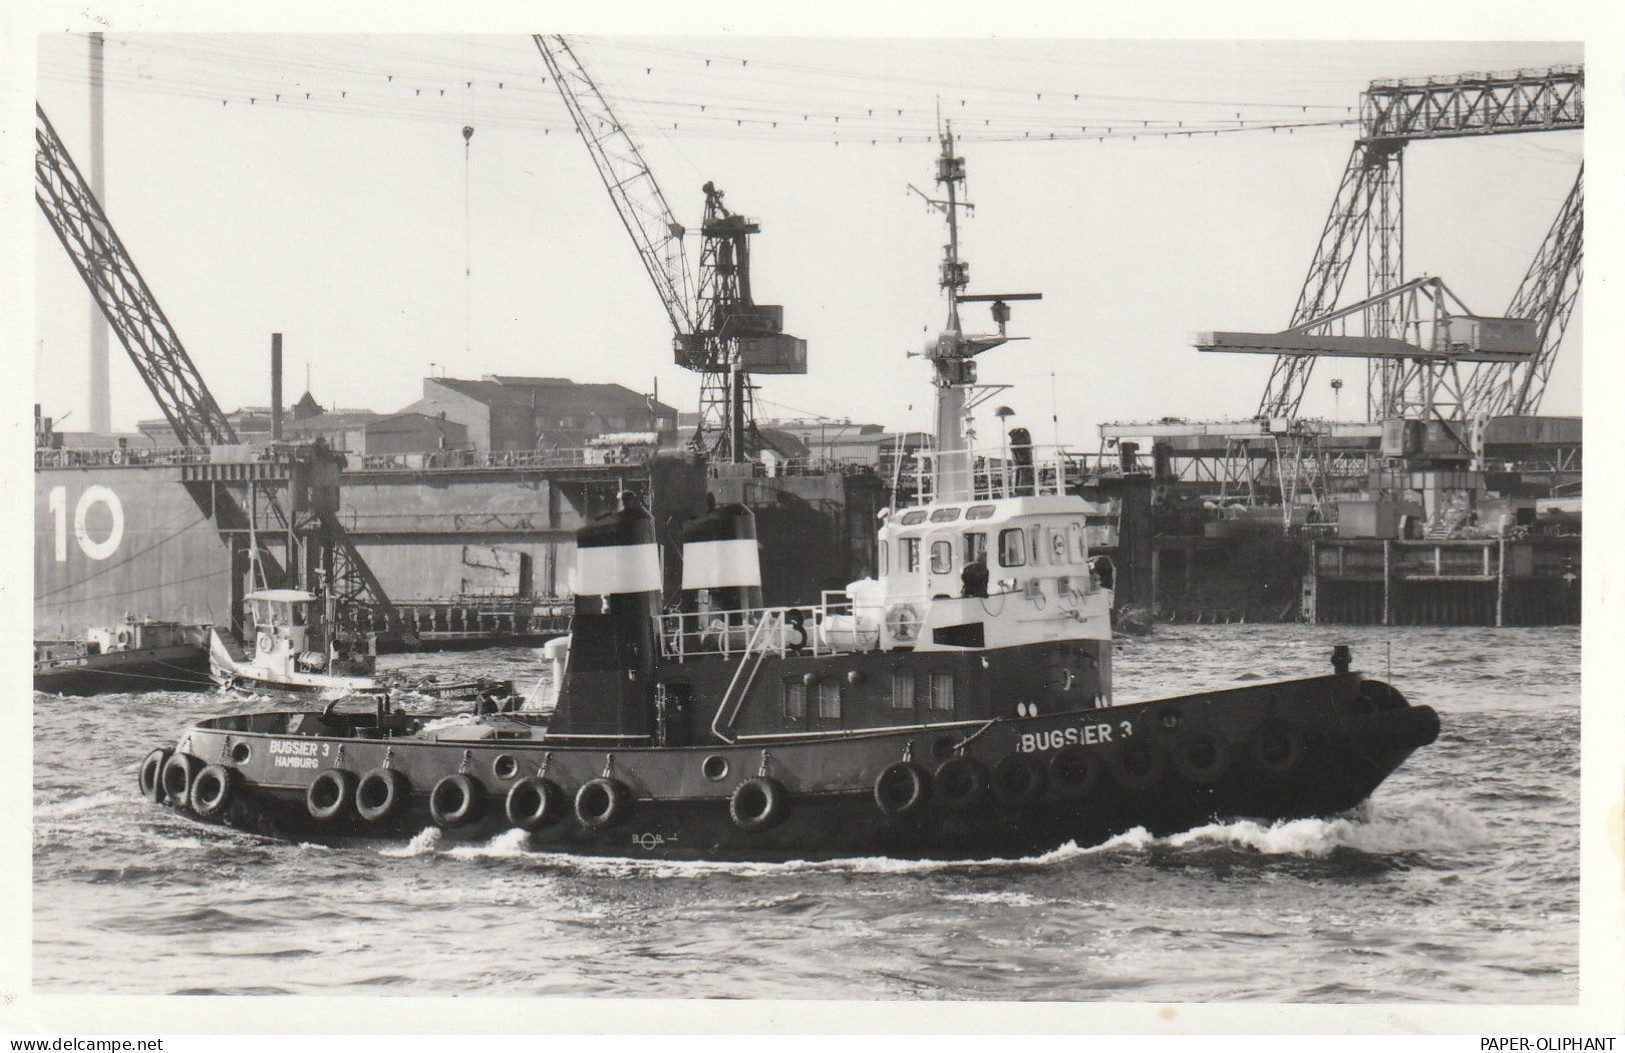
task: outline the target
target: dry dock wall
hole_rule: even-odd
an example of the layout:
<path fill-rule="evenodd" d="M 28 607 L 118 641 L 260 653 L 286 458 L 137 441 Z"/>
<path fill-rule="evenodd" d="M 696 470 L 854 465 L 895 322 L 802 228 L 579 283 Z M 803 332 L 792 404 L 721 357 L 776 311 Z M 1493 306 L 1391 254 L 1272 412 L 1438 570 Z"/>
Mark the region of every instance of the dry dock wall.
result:
<path fill-rule="evenodd" d="M 663 542 L 674 553 L 682 522 L 704 506 L 705 469 L 696 458 L 661 457 L 652 464 L 555 469 L 435 470 L 345 473 L 339 516 L 389 594 L 400 601 L 432 601 L 466 596 L 555 597 L 567 594 L 576 528 L 611 507 L 619 490 L 629 488 L 650 500 Z M 228 624 L 233 568 L 231 546 L 182 483 L 180 466 L 144 465 L 39 468 L 35 471 L 34 630 L 36 637 L 74 636 L 130 615 Z M 669 574 L 677 574 L 676 561 L 667 559 Z"/>
<path fill-rule="evenodd" d="M 87 627 L 110 625 L 127 614 L 203 622 L 229 620 L 231 551 L 181 482 L 179 466 L 54 468 L 35 472 L 34 595 L 34 636 L 80 636 Z"/>

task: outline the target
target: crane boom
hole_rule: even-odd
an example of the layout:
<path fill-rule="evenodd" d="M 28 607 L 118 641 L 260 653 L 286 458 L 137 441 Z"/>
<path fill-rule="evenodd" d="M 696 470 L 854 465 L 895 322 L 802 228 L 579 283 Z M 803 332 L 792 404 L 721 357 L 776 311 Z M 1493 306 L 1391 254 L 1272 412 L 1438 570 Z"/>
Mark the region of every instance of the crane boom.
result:
<path fill-rule="evenodd" d="M 697 326 L 694 283 L 682 240 L 686 231 L 673 214 L 635 142 L 630 137 L 564 37 L 537 34 L 532 37 L 590 153 L 601 178 L 678 335 L 693 333 Z"/>
<path fill-rule="evenodd" d="M 236 443 L 235 432 L 185 350 L 181 342 L 42 108 L 36 103 L 36 197 L 40 207 L 112 328 L 118 335 L 181 444 L 191 446 Z"/>
<path fill-rule="evenodd" d="M 1583 190 L 1584 164 L 1506 311 L 1507 316 L 1535 319 L 1538 329 L 1540 350 L 1532 360 L 1524 364 L 1480 367 L 1471 381 L 1470 394 L 1476 411 L 1486 415 L 1520 415 L 1537 413 L 1581 285 L 1583 264 Z"/>
<path fill-rule="evenodd" d="M 236 445 L 238 437 L 185 350 L 179 338 L 41 106 L 36 104 L 36 201 L 166 417 L 178 441 L 187 446 Z M 390 633 L 412 645 L 417 641 L 331 509 L 314 508 L 308 494 L 293 495 L 294 516 L 289 516 L 278 499 L 277 487 L 284 488 L 295 475 L 267 466 L 261 476 L 236 463 L 188 467 L 182 479 L 204 489 L 198 500 L 223 532 L 255 534 L 254 524 L 262 519 L 289 537 L 289 563 L 309 574 L 312 560 L 295 550 L 307 538 L 314 538 L 322 549 L 321 566 L 332 596 L 351 608 L 373 608 L 382 615 Z M 250 508 L 243 507 L 223 480 L 249 478 Z M 254 555 L 278 579 L 287 575 L 270 551 L 257 547 Z M 339 455 L 317 451 L 307 458 L 311 467 Z"/>

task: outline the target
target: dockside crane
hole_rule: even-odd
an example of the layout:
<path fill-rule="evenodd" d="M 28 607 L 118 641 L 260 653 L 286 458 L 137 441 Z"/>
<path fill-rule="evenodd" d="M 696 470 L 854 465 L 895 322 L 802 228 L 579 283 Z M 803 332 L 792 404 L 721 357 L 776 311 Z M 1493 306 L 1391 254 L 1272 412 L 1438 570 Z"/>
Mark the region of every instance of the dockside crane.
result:
<path fill-rule="evenodd" d="M 749 236 L 760 231 L 759 223 L 731 211 L 723 202 L 723 192 L 707 181 L 697 282 L 683 240 L 688 230 L 676 219 L 638 147 L 564 36 L 534 35 L 534 41 L 597 168 L 598 173 L 658 293 L 673 328 L 675 363 L 701 375 L 700 420 L 692 443 L 723 462 L 741 462 L 767 446 L 755 424 L 751 374 L 805 374 L 806 342 L 783 332 L 783 307 L 754 303 L 750 277 Z"/>
<path fill-rule="evenodd" d="M 353 629 L 383 622 L 387 632 L 412 646 L 416 641 L 338 519 L 338 479 L 344 459 L 323 446 L 272 446 L 270 458 L 242 456 L 235 430 L 219 406 L 127 250 L 41 106 L 36 104 L 36 201 L 183 447 L 212 448 L 209 455 L 183 465 L 182 479 L 192 497 L 249 563 L 244 575 L 234 575 L 234 593 L 256 564 L 269 585 L 306 586 L 319 583 L 331 607 L 334 625 Z M 232 596 L 233 630 L 242 631 L 241 595 Z M 280 539 L 283 559 L 267 545 Z"/>
<path fill-rule="evenodd" d="M 1363 246 L 1366 272 L 1365 298 L 1381 297 L 1404 281 L 1402 165 L 1406 145 L 1414 141 L 1584 129 L 1584 68 L 1577 66 L 1501 74 L 1471 74 L 1414 81 L 1374 81 L 1360 99 L 1361 135 L 1355 144 L 1287 329 L 1317 336 L 1330 331 L 1319 323 L 1339 308 L 1339 297 Z M 1541 352 L 1531 364 L 1490 364 L 1475 374 L 1477 399 L 1488 400 L 1471 408 L 1525 412 L 1539 401 L 1538 390 L 1548 376 L 1578 285 L 1581 184 L 1579 180 L 1507 315 L 1544 318 Z M 1296 419 L 1314 366 L 1313 354 L 1279 354 L 1256 413 L 1261 418 Z M 1377 360 L 1369 375 L 1367 406 L 1369 420 L 1381 419 L 1393 407 L 1418 400 L 1405 386 L 1416 373 L 1399 360 Z M 1396 311 L 1398 301 L 1382 301 L 1365 314 L 1365 336 L 1397 339 L 1407 322 Z"/>

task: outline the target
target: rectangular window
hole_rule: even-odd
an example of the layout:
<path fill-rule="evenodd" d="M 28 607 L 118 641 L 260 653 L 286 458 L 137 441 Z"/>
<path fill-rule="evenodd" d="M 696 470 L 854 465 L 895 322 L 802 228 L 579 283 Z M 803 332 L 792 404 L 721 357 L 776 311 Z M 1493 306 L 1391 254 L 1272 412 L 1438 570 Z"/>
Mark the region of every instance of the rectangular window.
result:
<path fill-rule="evenodd" d="M 951 522 L 957 519 L 960 513 L 960 509 L 956 507 L 945 508 L 937 509 L 932 512 L 929 518 L 931 523 Z"/>
<path fill-rule="evenodd" d="M 818 717 L 823 720 L 838 720 L 841 716 L 841 684 L 839 680 L 832 678 L 826 678 L 818 683 Z"/>
<path fill-rule="evenodd" d="M 904 573 L 914 573 L 918 571 L 920 563 L 920 538 L 905 538 L 901 540 L 903 563 L 902 569 Z"/>
<path fill-rule="evenodd" d="M 940 672 L 930 674 L 930 709 L 935 712 L 952 712 L 954 707 L 954 680 L 951 673 Z"/>
<path fill-rule="evenodd" d="M 904 710 L 912 712 L 915 707 L 916 680 L 912 671 L 900 671 L 893 674 L 892 683 L 891 708 L 895 710 Z"/>
<path fill-rule="evenodd" d="M 980 532 L 972 532 L 964 534 L 964 560 L 967 564 L 980 561 L 985 563 L 987 554 L 987 534 Z"/>
<path fill-rule="evenodd" d="M 792 678 L 784 680 L 784 715 L 787 720 L 796 721 L 804 720 L 806 713 L 806 686 L 800 678 Z"/>
<path fill-rule="evenodd" d="M 886 576 L 889 572 L 889 546 L 887 542 L 882 540 L 878 544 L 879 576 Z"/>
<path fill-rule="evenodd" d="M 946 574 L 952 569 L 952 543 L 943 539 L 932 543 L 931 550 L 931 573 L 936 574 Z"/>
<path fill-rule="evenodd" d="M 1026 565 L 1026 535 L 1020 528 L 1001 530 L 999 537 L 1000 552 L 999 561 L 1002 567 L 1018 567 Z"/>

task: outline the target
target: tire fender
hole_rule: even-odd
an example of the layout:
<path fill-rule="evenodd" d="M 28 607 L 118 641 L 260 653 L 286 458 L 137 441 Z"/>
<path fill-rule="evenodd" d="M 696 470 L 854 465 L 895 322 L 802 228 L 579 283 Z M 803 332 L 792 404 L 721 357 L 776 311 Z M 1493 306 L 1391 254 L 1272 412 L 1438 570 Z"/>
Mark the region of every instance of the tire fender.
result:
<path fill-rule="evenodd" d="M 342 769 L 327 769 L 318 773 L 307 788 L 306 797 L 307 810 L 311 817 L 321 823 L 340 817 L 354 802 L 356 779 L 353 774 Z"/>

